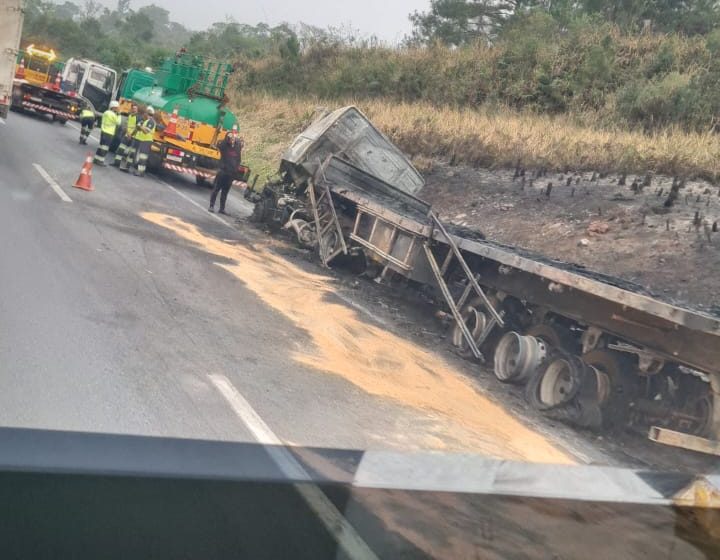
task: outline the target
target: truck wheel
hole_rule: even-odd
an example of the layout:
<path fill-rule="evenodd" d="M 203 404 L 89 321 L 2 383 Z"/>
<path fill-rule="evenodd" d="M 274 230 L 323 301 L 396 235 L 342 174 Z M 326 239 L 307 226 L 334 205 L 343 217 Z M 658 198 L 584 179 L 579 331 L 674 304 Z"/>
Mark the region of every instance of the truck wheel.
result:
<path fill-rule="evenodd" d="M 61 125 L 65 125 L 67 121 L 68 120 L 60 117 L 54 116 L 53 117 L 53 121 L 57 122 Z"/>
<path fill-rule="evenodd" d="M 269 216 L 271 209 L 272 201 L 267 198 L 264 198 L 259 201 L 255 203 L 252 213 L 250 217 L 250 221 L 256 223 L 264 223 Z"/>
<path fill-rule="evenodd" d="M 211 185 L 208 180 L 205 177 L 198 175 L 195 176 L 196 184 L 199 186 L 209 187 Z"/>
<path fill-rule="evenodd" d="M 631 360 L 626 356 L 614 351 L 602 349 L 595 349 L 581 356 L 582 361 L 593 368 L 596 374 L 597 397 L 599 406 L 602 413 L 602 425 L 608 429 L 615 430 L 624 428 L 629 414 L 629 409 L 633 391 L 633 365 Z"/>

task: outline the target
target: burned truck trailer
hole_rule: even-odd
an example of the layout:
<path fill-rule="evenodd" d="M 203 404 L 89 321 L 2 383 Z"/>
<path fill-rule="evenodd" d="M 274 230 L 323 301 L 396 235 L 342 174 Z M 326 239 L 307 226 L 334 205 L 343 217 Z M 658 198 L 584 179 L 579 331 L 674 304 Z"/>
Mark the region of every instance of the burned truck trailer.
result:
<path fill-rule="evenodd" d="M 502 382 L 523 384 L 529 404 L 544 413 L 584 427 L 606 430 L 630 425 L 657 441 L 708 453 L 720 453 L 720 317 L 657 297 L 639 285 L 488 240 L 479 233 L 443 224 L 426 202 L 416 197 L 425 183 L 408 159 L 353 106 L 324 115 L 301 134 L 283 156 L 278 179 L 247 195 L 255 204 L 254 219 L 294 231 L 300 244 L 317 249 L 320 260 L 327 266 L 342 253 L 364 259 L 377 269 L 379 278 L 402 275 L 414 286 L 431 289 L 437 301 L 453 319 L 452 342 L 466 358 L 490 364 Z"/>

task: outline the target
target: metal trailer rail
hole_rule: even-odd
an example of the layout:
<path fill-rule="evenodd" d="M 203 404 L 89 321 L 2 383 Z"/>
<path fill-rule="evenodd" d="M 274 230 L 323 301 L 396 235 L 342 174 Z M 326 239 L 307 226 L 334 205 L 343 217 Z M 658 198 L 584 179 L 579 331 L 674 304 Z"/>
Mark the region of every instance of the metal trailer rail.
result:
<path fill-rule="evenodd" d="M 595 350 L 633 359 L 635 372 L 648 379 L 658 375 L 670 364 L 683 366 L 710 382 L 703 434 L 720 440 L 720 318 L 652 297 L 640 287 L 627 282 L 486 240 L 446 230 L 439 221 L 433 223 L 430 205 L 336 156 L 329 156 L 317 170 L 310 188 L 331 191 L 339 220 L 348 234 L 348 242 L 362 248 L 366 255 L 384 265 L 383 274 L 395 272 L 419 283 L 439 287 L 456 321 L 455 345 L 469 347 L 476 358 L 483 358 L 475 348 L 481 346 L 495 326 L 503 322 L 494 306 L 502 307 L 498 299 L 467 305 L 474 297 L 473 291 L 484 297 L 483 289 L 521 302 L 538 315 L 541 311 L 571 322 L 575 331 L 583 331 L 578 341 L 577 354 L 587 355 Z M 698 449 L 697 442 L 688 441 L 686 445 L 665 426 L 653 428 L 653 440 Z M 660 414 L 650 395 L 638 403 L 627 403 L 649 413 Z M 471 325 L 469 308 L 476 314 L 482 308 L 482 325 Z M 454 281 L 463 285 L 458 298 L 447 294 Z M 542 364 L 540 358 L 522 376 L 526 381 Z M 700 450 L 717 450 L 717 445 L 711 441 Z M 606 381 L 617 383 L 609 371 Z M 543 340 L 558 345 L 558 340 Z M 454 245 L 460 254 L 453 254 Z"/>

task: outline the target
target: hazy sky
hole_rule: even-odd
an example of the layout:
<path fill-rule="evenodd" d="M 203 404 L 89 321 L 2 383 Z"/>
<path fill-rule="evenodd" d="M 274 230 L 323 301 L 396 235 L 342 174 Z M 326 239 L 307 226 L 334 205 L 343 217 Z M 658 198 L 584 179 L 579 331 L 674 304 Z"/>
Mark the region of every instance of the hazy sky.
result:
<path fill-rule="evenodd" d="M 349 25 L 367 35 L 374 34 L 384 40 L 394 42 L 400 39 L 412 29 L 407 16 L 415 10 L 425 10 L 430 5 L 428 0 L 166 0 L 132 0 L 131 7 L 135 9 L 143 5 L 153 3 L 169 10 L 171 14 L 171 19 L 193 29 L 203 29 L 216 21 L 223 21 L 226 16 L 232 16 L 237 22 L 252 24 L 263 22 L 275 25 L 286 21 L 290 23 L 303 22 L 321 27 Z M 101 0 L 104 5 L 112 6 L 116 4 L 115 0 Z"/>

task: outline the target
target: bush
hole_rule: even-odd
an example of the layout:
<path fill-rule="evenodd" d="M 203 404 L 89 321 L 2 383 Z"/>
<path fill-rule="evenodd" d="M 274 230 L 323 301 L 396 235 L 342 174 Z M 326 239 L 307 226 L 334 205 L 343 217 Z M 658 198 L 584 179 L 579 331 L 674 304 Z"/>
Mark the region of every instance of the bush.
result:
<path fill-rule="evenodd" d="M 241 91 L 310 95 L 328 99 L 363 98 L 384 98 L 405 102 L 424 101 L 436 106 L 477 107 L 482 104 L 504 106 L 554 114 L 568 113 L 586 120 L 601 119 L 604 124 L 638 123 L 647 130 L 669 123 L 702 129 L 708 126 L 708 111 L 720 111 L 720 62 L 720 30 L 692 38 L 669 34 L 627 34 L 611 24 L 588 17 L 573 20 L 564 28 L 547 13 L 530 11 L 508 24 L 494 44 L 480 42 L 455 49 L 440 45 L 394 49 L 373 45 L 352 47 L 336 42 L 323 41 L 307 44 L 297 57 L 268 56 L 259 59 L 243 58 L 243 78 L 236 83 Z"/>
<path fill-rule="evenodd" d="M 632 122 L 642 123 L 647 129 L 676 122 L 685 114 L 693 112 L 686 105 L 688 98 L 688 88 L 690 81 L 690 77 L 676 72 L 672 72 L 662 77 L 651 80 L 640 80 L 627 85 L 618 95 L 617 107 L 621 116 Z"/>

